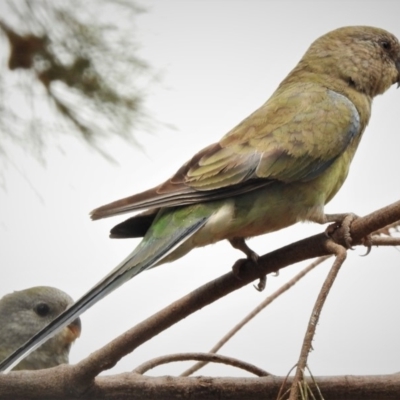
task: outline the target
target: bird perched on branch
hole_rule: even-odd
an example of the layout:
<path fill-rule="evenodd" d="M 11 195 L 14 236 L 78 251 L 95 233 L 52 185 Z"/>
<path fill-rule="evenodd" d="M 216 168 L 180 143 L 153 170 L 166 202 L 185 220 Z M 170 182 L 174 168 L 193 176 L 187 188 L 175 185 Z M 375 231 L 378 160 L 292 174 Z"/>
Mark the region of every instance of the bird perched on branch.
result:
<path fill-rule="evenodd" d="M 300 61 L 263 105 L 229 132 L 219 141 L 202 150 L 187 162 L 167 181 L 154 188 L 95 209 L 92 213 L 93 220 L 145 209 L 146 211 L 134 216 L 111 229 L 111 238 L 144 237 L 128 257 L 54 322 L 31 340 L 26 349 L 15 354 L 0 366 L 4 370 L 62 326 L 67 324 L 92 305 L 125 282 L 146 269 L 180 258 L 194 248 L 226 239 L 256 262 L 257 256 L 246 244 L 245 239 L 284 228 L 300 221 L 311 221 L 322 223 L 343 221 L 344 214 L 326 215 L 323 208 L 336 194 L 347 177 L 349 167 L 370 117 L 373 97 L 385 92 L 392 85 L 400 82 L 400 46 L 397 38 L 385 30 L 373 27 L 357 26 L 340 28 L 324 35 L 313 42 Z"/>
<path fill-rule="evenodd" d="M 64 311 L 69 306 L 74 303 L 72 298 L 62 291 L 52 287 L 38 286 L 8 294 L 0 299 L 0 360 L 4 359 L 17 349 Z M 77 318 L 18 364 L 13 370 L 33 370 L 53 367 L 68 362 L 71 345 L 80 335 L 81 329 L 80 319 Z"/>

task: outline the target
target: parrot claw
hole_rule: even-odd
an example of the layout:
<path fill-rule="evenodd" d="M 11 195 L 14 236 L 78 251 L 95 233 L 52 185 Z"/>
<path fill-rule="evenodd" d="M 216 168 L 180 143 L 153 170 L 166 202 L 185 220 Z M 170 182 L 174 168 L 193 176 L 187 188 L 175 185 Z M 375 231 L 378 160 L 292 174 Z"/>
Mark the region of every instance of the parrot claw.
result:
<path fill-rule="evenodd" d="M 265 289 L 267 281 L 267 277 L 266 275 L 262 277 L 261 277 L 257 285 L 253 285 L 256 290 L 260 292 L 261 292 Z"/>
<path fill-rule="evenodd" d="M 350 231 L 351 225 L 355 219 L 360 218 L 356 214 L 352 213 L 347 213 L 349 214 L 344 214 L 326 215 L 326 222 L 335 222 L 326 228 L 325 233 L 330 238 L 334 232 L 339 228 L 343 228 L 344 232 L 343 238 L 346 248 L 353 250 L 352 243 L 352 239 Z"/>
<path fill-rule="evenodd" d="M 344 219 L 342 220 L 341 225 L 343 227 L 344 231 L 344 238 L 347 248 L 352 249 L 353 249 L 352 244 L 352 239 L 350 231 L 351 225 L 354 220 L 360 217 L 352 213 L 351 213 L 347 215 L 346 215 Z"/>
<path fill-rule="evenodd" d="M 362 242 L 365 247 L 367 247 L 367 250 L 365 254 L 361 255 L 361 256 L 365 257 L 365 256 L 369 255 L 372 249 L 372 240 L 371 235 L 368 235 L 364 238 L 363 238 Z"/>

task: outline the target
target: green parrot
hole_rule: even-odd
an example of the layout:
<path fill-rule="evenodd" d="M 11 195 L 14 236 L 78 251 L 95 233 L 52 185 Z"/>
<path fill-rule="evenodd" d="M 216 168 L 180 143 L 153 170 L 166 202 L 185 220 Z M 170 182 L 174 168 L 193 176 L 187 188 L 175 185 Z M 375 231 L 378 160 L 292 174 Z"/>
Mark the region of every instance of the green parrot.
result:
<path fill-rule="evenodd" d="M 397 38 L 383 29 L 364 26 L 342 27 L 326 34 L 313 42 L 300 61 L 263 105 L 229 132 L 218 142 L 203 149 L 182 166 L 170 179 L 154 188 L 98 208 L 91 212 L 93 220 L 139 210 L 147 210 L 113 227 L 110 237 L 119 238 L 144 237 L 128 257 L 64 313 L 7 360 L 0 364 L 0 370 L 7 369 L 54 333 L 119 286 L 144 270 L 178 259 L 193 249 L 226 239 L 235 247 L 243 250 L 248 257 L 256 261 L 258 256 L 247 246 L 245 239 L 281 229 L 301 221 L 324 223 L 333 221 L 341 223 L 345 214 L 326 215 L 323 208 L 339 190 L 346 178 L 354 155 L 370 117 L 373 98 L 400 81 L 400 46 Z"/>
<path fill-rule="evenodd" d="M 4 359 L 47 325 L 73 303 L 72 298 L 62 291 L 52 287 L 40 286 L 10 293 L 0 299 L 0 360 Z M 32 370 L 48 368 L 67 363 L 71 344 L 81 335 L 81 319 L 77 318 L 15 366 L 13 370 Z"/>

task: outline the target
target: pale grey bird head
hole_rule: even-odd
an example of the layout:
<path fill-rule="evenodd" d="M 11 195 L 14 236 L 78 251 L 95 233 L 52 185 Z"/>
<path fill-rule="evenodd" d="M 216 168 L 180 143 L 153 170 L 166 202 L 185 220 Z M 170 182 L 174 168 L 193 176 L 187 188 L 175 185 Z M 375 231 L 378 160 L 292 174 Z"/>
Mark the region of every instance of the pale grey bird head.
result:
<path fill-rule="evenodd" d="M 0 361 L 4 359 L 44 327 L 74 302 L 72 298 L 64 292 L 53 287 L 39 286 L 20 291 L 16 291 L 0 299 Z M 81 332 L 81 324 L 78 318 L 24 359 L 13 369 L 41 369 L 53 367 L 68 362 L 71 345 Z"/>

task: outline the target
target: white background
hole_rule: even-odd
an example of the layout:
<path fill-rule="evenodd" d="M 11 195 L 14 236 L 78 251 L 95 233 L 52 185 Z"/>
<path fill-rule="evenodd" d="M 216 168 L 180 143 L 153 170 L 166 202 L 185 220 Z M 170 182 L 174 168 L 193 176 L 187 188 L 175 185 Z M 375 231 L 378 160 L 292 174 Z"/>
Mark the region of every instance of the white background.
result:
<path fill-rule="evenodd" d="M 91 222 L 87 214 L 92 208 L 156 185 L 174 173 L 178 167 L 200 149 L 217 140 L 267 99 L 287 73 L 292 69 L 313 40 L 332 29 L 347 25 L 370 25 L 384 28 L 400 37 L 399 17 L 400 3 L 396 1 L 143 1 L 148 10 L 136 22 L 141 55 L 160 73 L 160 81 L 150 87 L 146 106 L 155 118 L 176 127 L 170 130 L 165 124 L 153 132 L 137 133 L 144 152 L 115 139 L 107 144 L 108 150 L 118 161 L 119 165 L 110 164 L 73 137 L 61 140 L 64 151 L 54 146 L 47 151 L 45 169 L 19 149 L 13 148 L 8 155 L 16 165 L 4 171 L 6 188 L 0 191 L 0 295 L 37 285 L 56 286 L 77 299 L 115 266 L 137 244 L 136 240 L 109 240 L 107 231 L 124 217 Z M 309 363 L 314 375 L 392 373 L 400 370 L 399 354 L 400 350 L 400 252 L 393 248 L 374 248 L 368 257 L 360 257 L 364 249 L 351 250 L 328 300 L 318 327 Z M 140 275 L 97 304 L 82 316 L 83 332 L 71 351 L 71 363 L 76 362 L 148 316 L 201 285 L 227 272 L 241 254 L 226 242 L 192 252 L 182 259 Z M 330 213 L 351 211 L 363 215 L 399 199 L 400 93 L 393 88 L 374 101 L 372 117 L 352 166 L 350 175 L 342 189 L 325 210 Z M 292 290 L 270 306 L 222 349 L 221 353 L 253 363 L 275 374 L 286 374 L 297 359 L 311 309 L 329 266 L 329 262 L 309 275 Z M 188 351 L 206 351 L 239 320 L 301 268 L 297 265 L 283 270 L 278 277 L 269 277 L 266 291 L 260 294 L 251 285 L 196 313 L 144 345 L 120 362 L 112 372 L 129 371 L 142 362 L 159 355 Z M 303 224 L 251 240 L 250 245 L 259 255 L 321 231 L 325 228 L 313 224 Z M 247 374 L 227 367 L 207 366 L 200 374 L 239 376 Z M 149 374 L 177 374 L 190 363 L 160 367 Z"/>

